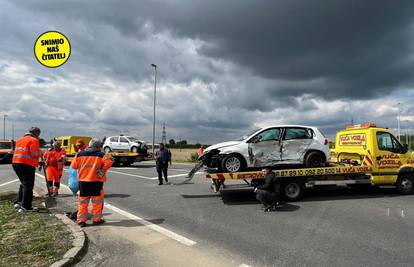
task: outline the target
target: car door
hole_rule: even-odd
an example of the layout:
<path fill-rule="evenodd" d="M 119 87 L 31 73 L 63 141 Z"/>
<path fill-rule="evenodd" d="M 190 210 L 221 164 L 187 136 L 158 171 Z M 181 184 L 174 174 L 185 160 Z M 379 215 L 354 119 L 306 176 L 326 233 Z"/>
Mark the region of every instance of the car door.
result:
<path fill-rule="evenodd" d="M 402 146 L 395 137 L 391 134 L 387 132 L 383 132 L 379 131 L 376 135 L 378 150 L 378 155 L 374 160 L 378 171 L 377 175 L 380 177 L 379 182 L 384 183 L 394 183 L 398 168 L 399 169 L 402 164 L 401 157 L 404 155 Z"/>
<path fill-rule="evenodd" d="M 128 139 L 122 136 L 120 138 L 120 150 L 124 151 L 128 151 L 130 150 L 129 145 L 129 143 Z"/>
<path fill-rule="evenodd" d="M 308 148 L 313 142 L 313 132 L 310 128 L 294 127 L 285 128 L 281 144 L 281 158 L 284 163 L 303 163 L 303 157 Z"/>
<path fill-rule="evenodd" d="M 276 165 L 281 161 L 280 141 L 281 133 L 281 128 L 271 128 L 263 131 L 253 137 L 248 141 L 249 165 L 253 167 L 260 167 Z"/>
<path fill-rule="evenodd" d="M 119 137 L 110 137 L 110 141 L 109 139 L 111 149 L 114 150 L 119 150 L 120 148 Z"/>

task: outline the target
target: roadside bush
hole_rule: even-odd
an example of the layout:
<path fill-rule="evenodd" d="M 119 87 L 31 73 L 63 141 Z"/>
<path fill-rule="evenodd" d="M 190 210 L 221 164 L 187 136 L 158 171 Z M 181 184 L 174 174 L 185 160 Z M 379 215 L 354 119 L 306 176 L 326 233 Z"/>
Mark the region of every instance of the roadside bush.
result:
<path fill-rule="evenodd" d="M 196 162 L 198 158 L 198 153 L 196 152 L 192 153 L 191 156 L 190 161 L 192 162 Z"/>

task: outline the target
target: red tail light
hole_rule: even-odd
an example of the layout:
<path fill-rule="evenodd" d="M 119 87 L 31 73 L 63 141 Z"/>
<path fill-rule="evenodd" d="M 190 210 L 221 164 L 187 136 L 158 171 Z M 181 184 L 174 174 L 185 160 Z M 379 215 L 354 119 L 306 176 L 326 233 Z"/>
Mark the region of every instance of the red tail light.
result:
<path fill-rule="evenodd" d="M 329 140 L 326 138 L 325 137 L 324 144 L 324 145 L 328 145 L 329 144 Z"/>

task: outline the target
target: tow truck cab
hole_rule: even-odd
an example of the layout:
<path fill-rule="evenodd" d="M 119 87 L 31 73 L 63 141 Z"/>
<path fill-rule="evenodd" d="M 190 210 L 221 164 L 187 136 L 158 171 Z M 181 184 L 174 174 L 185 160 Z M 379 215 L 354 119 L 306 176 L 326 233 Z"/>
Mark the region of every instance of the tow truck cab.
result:
<path fill-rule="evenodd" d="M 14 149 L 14 141 L 10 140 L 0 140 L 0 162 L 11 162 L 12 160 Z"/>
<path fill-rule="evenodd" d="M 371 176 L 371 183 L 377 185 L 392 184 L 392 185 L 407 182 L 413 183 L 414 169 L 414 156 L 408 150 L 407 145 L 402 145 L 389 129 L 377 127 L 375 123 L 366 123 L 358 125 L 348 125 L 345 130 L 339 131 L 336 135 L 336 140 L 335 149 L 331 149 L 331 161 L 339 163 L 348 162 L 358 165 L 370 165 L 372 172 L 368 174 Z"/>

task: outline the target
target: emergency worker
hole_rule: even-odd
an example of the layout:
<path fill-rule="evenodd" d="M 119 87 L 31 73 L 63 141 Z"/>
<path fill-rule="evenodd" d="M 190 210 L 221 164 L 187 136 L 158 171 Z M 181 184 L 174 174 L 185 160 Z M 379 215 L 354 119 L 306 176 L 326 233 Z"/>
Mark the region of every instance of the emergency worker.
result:
<path fill-rule="evenodd" d="M 198 157 L 199 159 L 202 155 L 204 150 L 204 146 L 202 144 L 198 150 L 197 151 Z"/>
<path fill-rule="evenodd" d="M 59 141 L 54 141 L 52 148 L 51 148 L 45 152 L 43 157 L 44 159 L 46 170 L 46 174 L 48 185 L 49 194 L 53 194 L 53 196 L 57 196 L 59 191 L 60 186 L 60 182 L 63 171 L 64 166 L 66 162 L 66 153 L 62 148 L 61 150 L 61 145 Z"/>
<path fill-rule="evenodd" d="M 167 175 L 168 168 L 168 164 L 169 162 L 171 166 L 171 153 L 169 149 L 166 149 L 163 143 L 159 143 L 159 150 L 155 152 L 156 167 L 158 175 L 159 182 L 159 186 L 163 184 L 163 180 L 162 176 L 164 173 L 164 178 L 166 183 L 168 183 L 168 173 Z"/>
<path fill-rule="evenodd" d="M 257 186 L 254 190 L 256 194 L 256 199 L 259 200 L 263 205 L 264 212 L 268 212 L 275 209 L 279 205 L 280 197 L 280 182 L 277 178 L 274 172 L 269 168 L 265 168 L 261 171 L 265 177 L 265 184 Z"/>
<path fill-rule="evenodd" d="M 35 179 L 35 171 L 39 164 L 39 160 L 41 156 L 39 137 L 41 132 L 38 127 L 31 127 L 28 133 L 24 134 L 24 136 L 17 140 L 12 161 L 13 168 L 21 183 L 19 189 L 17 201 L 15 203 L 15 208 L 20 212 L 35 211 L 38 209 L 33 207 L 32 208 L 33 190 Z"/>
<path fill-rule="evenodd" d="M 92 139 L 89 144 L 89 147 L 85 150 L 77 153 L 72 162 L 71 168 L 78 170 L 79 186 L 79 200 L 77 222 L 81 227 L 85 227 L 87 219 L 89 201 L 92 200 L 92 217 L 93 225 L 97 225 L 105 222 L 102 216 L 104 193 L 103 187 L 106 180 L 106 173 L 113 163 L 113 159 L 109 155 L 105 155 L 101 150 L 102 144 L 99 139 Z"/>

